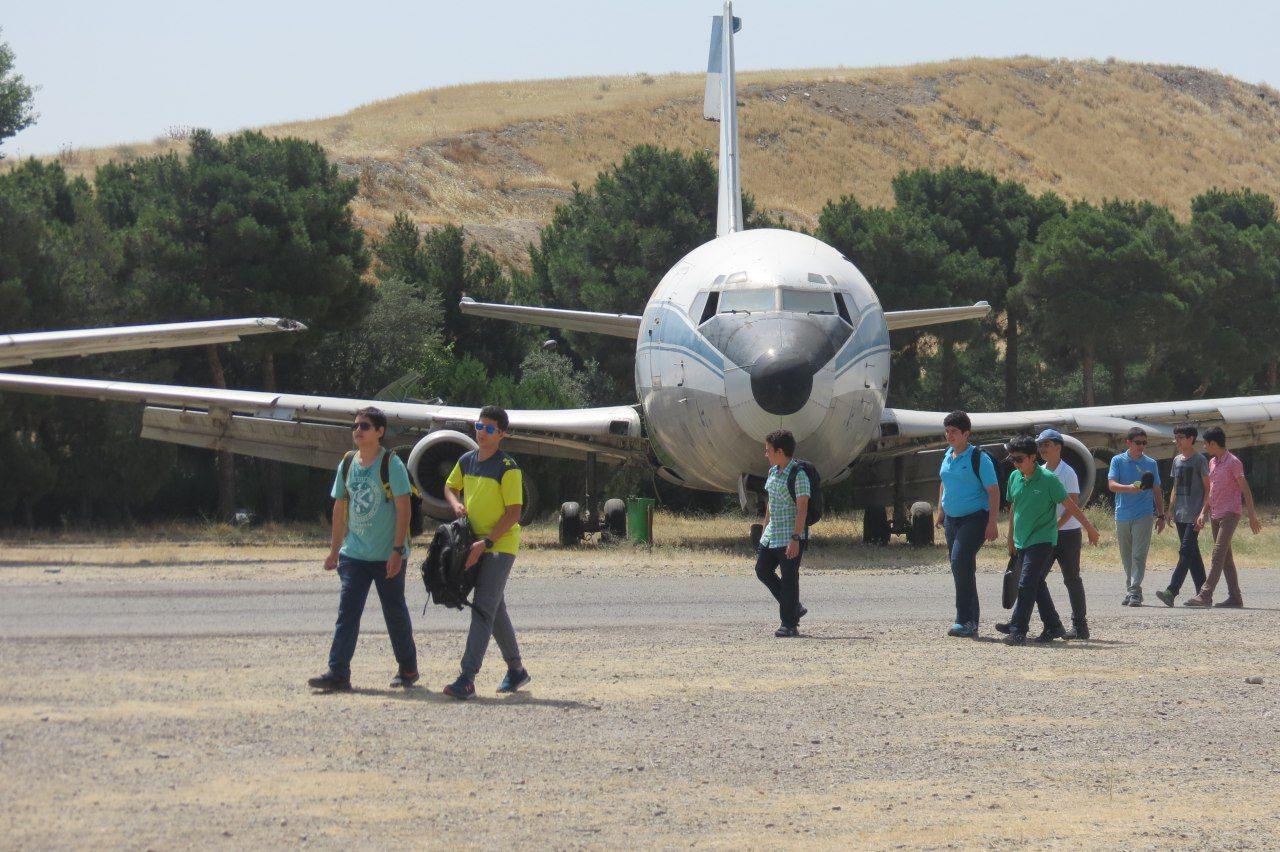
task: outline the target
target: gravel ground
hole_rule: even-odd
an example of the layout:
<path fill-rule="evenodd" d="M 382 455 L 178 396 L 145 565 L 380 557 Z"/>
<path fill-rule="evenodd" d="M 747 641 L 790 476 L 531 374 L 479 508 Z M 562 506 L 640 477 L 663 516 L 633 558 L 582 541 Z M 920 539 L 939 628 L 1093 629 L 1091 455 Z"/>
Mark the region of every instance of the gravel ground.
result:
<path fill-rule="evenodd" d="M 675 846 L 1274 848 L 1280 832 L 1279 571 L 1245 571 L 1246 611 L 1122 610 L 1115 571 L 1086 573 L 1097 640 L 1018 649 L 945 637 L 951 583 L 935 552 L 889 547 L 855 571 L 835 564 L 810 576 L 804 639 L 777 641 L 764 595 L 740 557 L 718 550 L 593 551 L 573 556 L 531 549 L 508 594 L 534 682 L 528 695 L 493 697 L 501 664 L 482 671 L 475 702 L 455 703 L 438 691 L 454 672 L 465 619 L 438 609 L 415 621 L 425 686 L 402 693 L 386 688 L 394 664 L 372 602 L 356 661 L 356 692 L 319 697 L 300 685 L 324 657 L 332 612 L 306 628 L 273 633 L 270 614 L 189 636 L 144 630 L 81 636 L 60 625 L 117 606 L 120 595 L 141 599 L 224 588 L 229 612 L 237 595 L 276 594 L 280 579 L 297 578 L 299 596 L 332 594 L 332 581 L 316 574 L 316 549 L 113 544 L 6 547 L 0 574 L 0 635 L 0 847 L 404 847 L 425 845 L 574 847 Z M 16 617 L 41 588 L 67 604 L 46 636 Z M 998 552 L 989 551 L 982 580 L 987 625 L 994 619 Z M 614 625 L 590 612 L 621 601 L 635 617 Z M 690 601 L 715 600 L 706 610 L 671 603 L 686 575 Z"/>

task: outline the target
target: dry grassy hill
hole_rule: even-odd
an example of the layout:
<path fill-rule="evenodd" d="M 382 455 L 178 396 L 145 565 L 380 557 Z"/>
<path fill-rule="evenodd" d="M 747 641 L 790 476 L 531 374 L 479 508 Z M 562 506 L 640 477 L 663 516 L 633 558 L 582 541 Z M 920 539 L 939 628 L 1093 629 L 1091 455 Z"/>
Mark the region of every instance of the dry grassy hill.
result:
<path fill-rule="evenodd" d="M 1169 205 L 1184 216 L 1189 199 L 1211 186 L 1249 186 L 1280 197 L 1280 93 L 1200 69 L 1110 62 L 1015 59 L 969 60 L 896 68 L 751 72 L 739 74 L 744 185 L 764 207 L 811 226 L 826 200 L 850 193 L 870 204 L 890 202 L 890 178 L 901 168 L 964 164 L 1020 180 L 1036 191 L 1051 189 L 1068 198 L 1135 197 Z M 480 242 L 511 262 L 522 262 L 526 246 L 575 181 L 586 184 L 633 145 L 650 142 L 690 150 L 715 148 L 716 126 L 701 119 L 703 74 L 683 74 L 480 84 L 424 91 L 378 102 L 337 117 L 265 128 L 267 132 L 305 137 L 322 143 L 346 172 L 360 177 L 359 221 L 372 232 L 380 231 L 397 211 L 407 211 L 422 224 L 460 223 Z M 63 153 L 75 170 L 180 145 L 170 139 L 146 145 Z"/>

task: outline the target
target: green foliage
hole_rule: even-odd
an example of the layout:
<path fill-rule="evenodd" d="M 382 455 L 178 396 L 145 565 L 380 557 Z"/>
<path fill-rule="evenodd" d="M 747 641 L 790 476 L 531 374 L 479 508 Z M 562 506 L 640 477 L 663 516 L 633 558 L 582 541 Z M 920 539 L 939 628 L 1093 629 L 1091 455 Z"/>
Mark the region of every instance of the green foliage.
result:
<path fill-rule="evenodd" d="M 1192 200 L 1192 211 L 1193 221 L 1210 214 L 1215 215 L 1224 222 L 1239 230 L 1245 230 L 1251 227 L 1265 227 L 1276 223 L 1276 204 L 1269 196 L 1246 188 L 1235 191 L 1230 191 L 1214 188 Z"/>
<path fill-rule="evenodd" d="M 7 43 L 0 41 L 0 143 L 33 124 L 37 117 L 33 109 L 34 91 L 21 75 L 14 72 L 15 55 Z M 0 151 L 0 160 L 5 156 Z"/>

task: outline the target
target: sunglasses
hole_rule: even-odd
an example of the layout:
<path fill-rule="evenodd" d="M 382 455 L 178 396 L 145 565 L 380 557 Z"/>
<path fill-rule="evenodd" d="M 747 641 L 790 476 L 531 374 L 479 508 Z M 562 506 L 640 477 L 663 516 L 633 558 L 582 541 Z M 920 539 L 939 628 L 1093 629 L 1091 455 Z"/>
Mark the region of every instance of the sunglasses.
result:
<path fill-rule="evenodd" d="M 1011 454 L 1009 457 L 1012 462 L 1016 465 L 1021 463 L 1029 457 L 1027 455 L 1017 454 Z"/>
<path fill-rule="evenodd" d="M 354 424 L 352 430 L 357 432 L 361 432 L 377 428 L 372 423 L 360 421 Z"/>
<path fill-rule="evenodd" d="M 476 422 L 474 425 L 475 431 L 479 432 L 483 432 L 490 435 L 494 434 L 499 431 L 499 428 L 491 424 L 485 424 L 481 422 Z"/>

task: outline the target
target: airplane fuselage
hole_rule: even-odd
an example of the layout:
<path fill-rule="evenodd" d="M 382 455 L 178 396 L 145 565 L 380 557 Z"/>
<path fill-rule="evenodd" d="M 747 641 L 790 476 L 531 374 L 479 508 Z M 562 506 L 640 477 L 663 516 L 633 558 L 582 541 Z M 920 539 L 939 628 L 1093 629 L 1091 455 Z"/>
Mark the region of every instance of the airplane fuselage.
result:
<path fill-rule="evenodd" d="M 691 251 L 664 276 L 646 305 L 637 341 L 636 385 L 651 442 L 666 478 L 688 487 L 734 492 L 742 475 L 764 476 L 768 469 L 761 450 L 764 437 L 776 428 L 790 429 L 798 441 L 797 455 L 813 462 L 825 479 L 838 477 L 876 435 L 889 385 L 889 339 L 884 313 L 874 290 L 853 264 L 833 248 L 808 235 L 773 228 L 727 233 Z"/>

